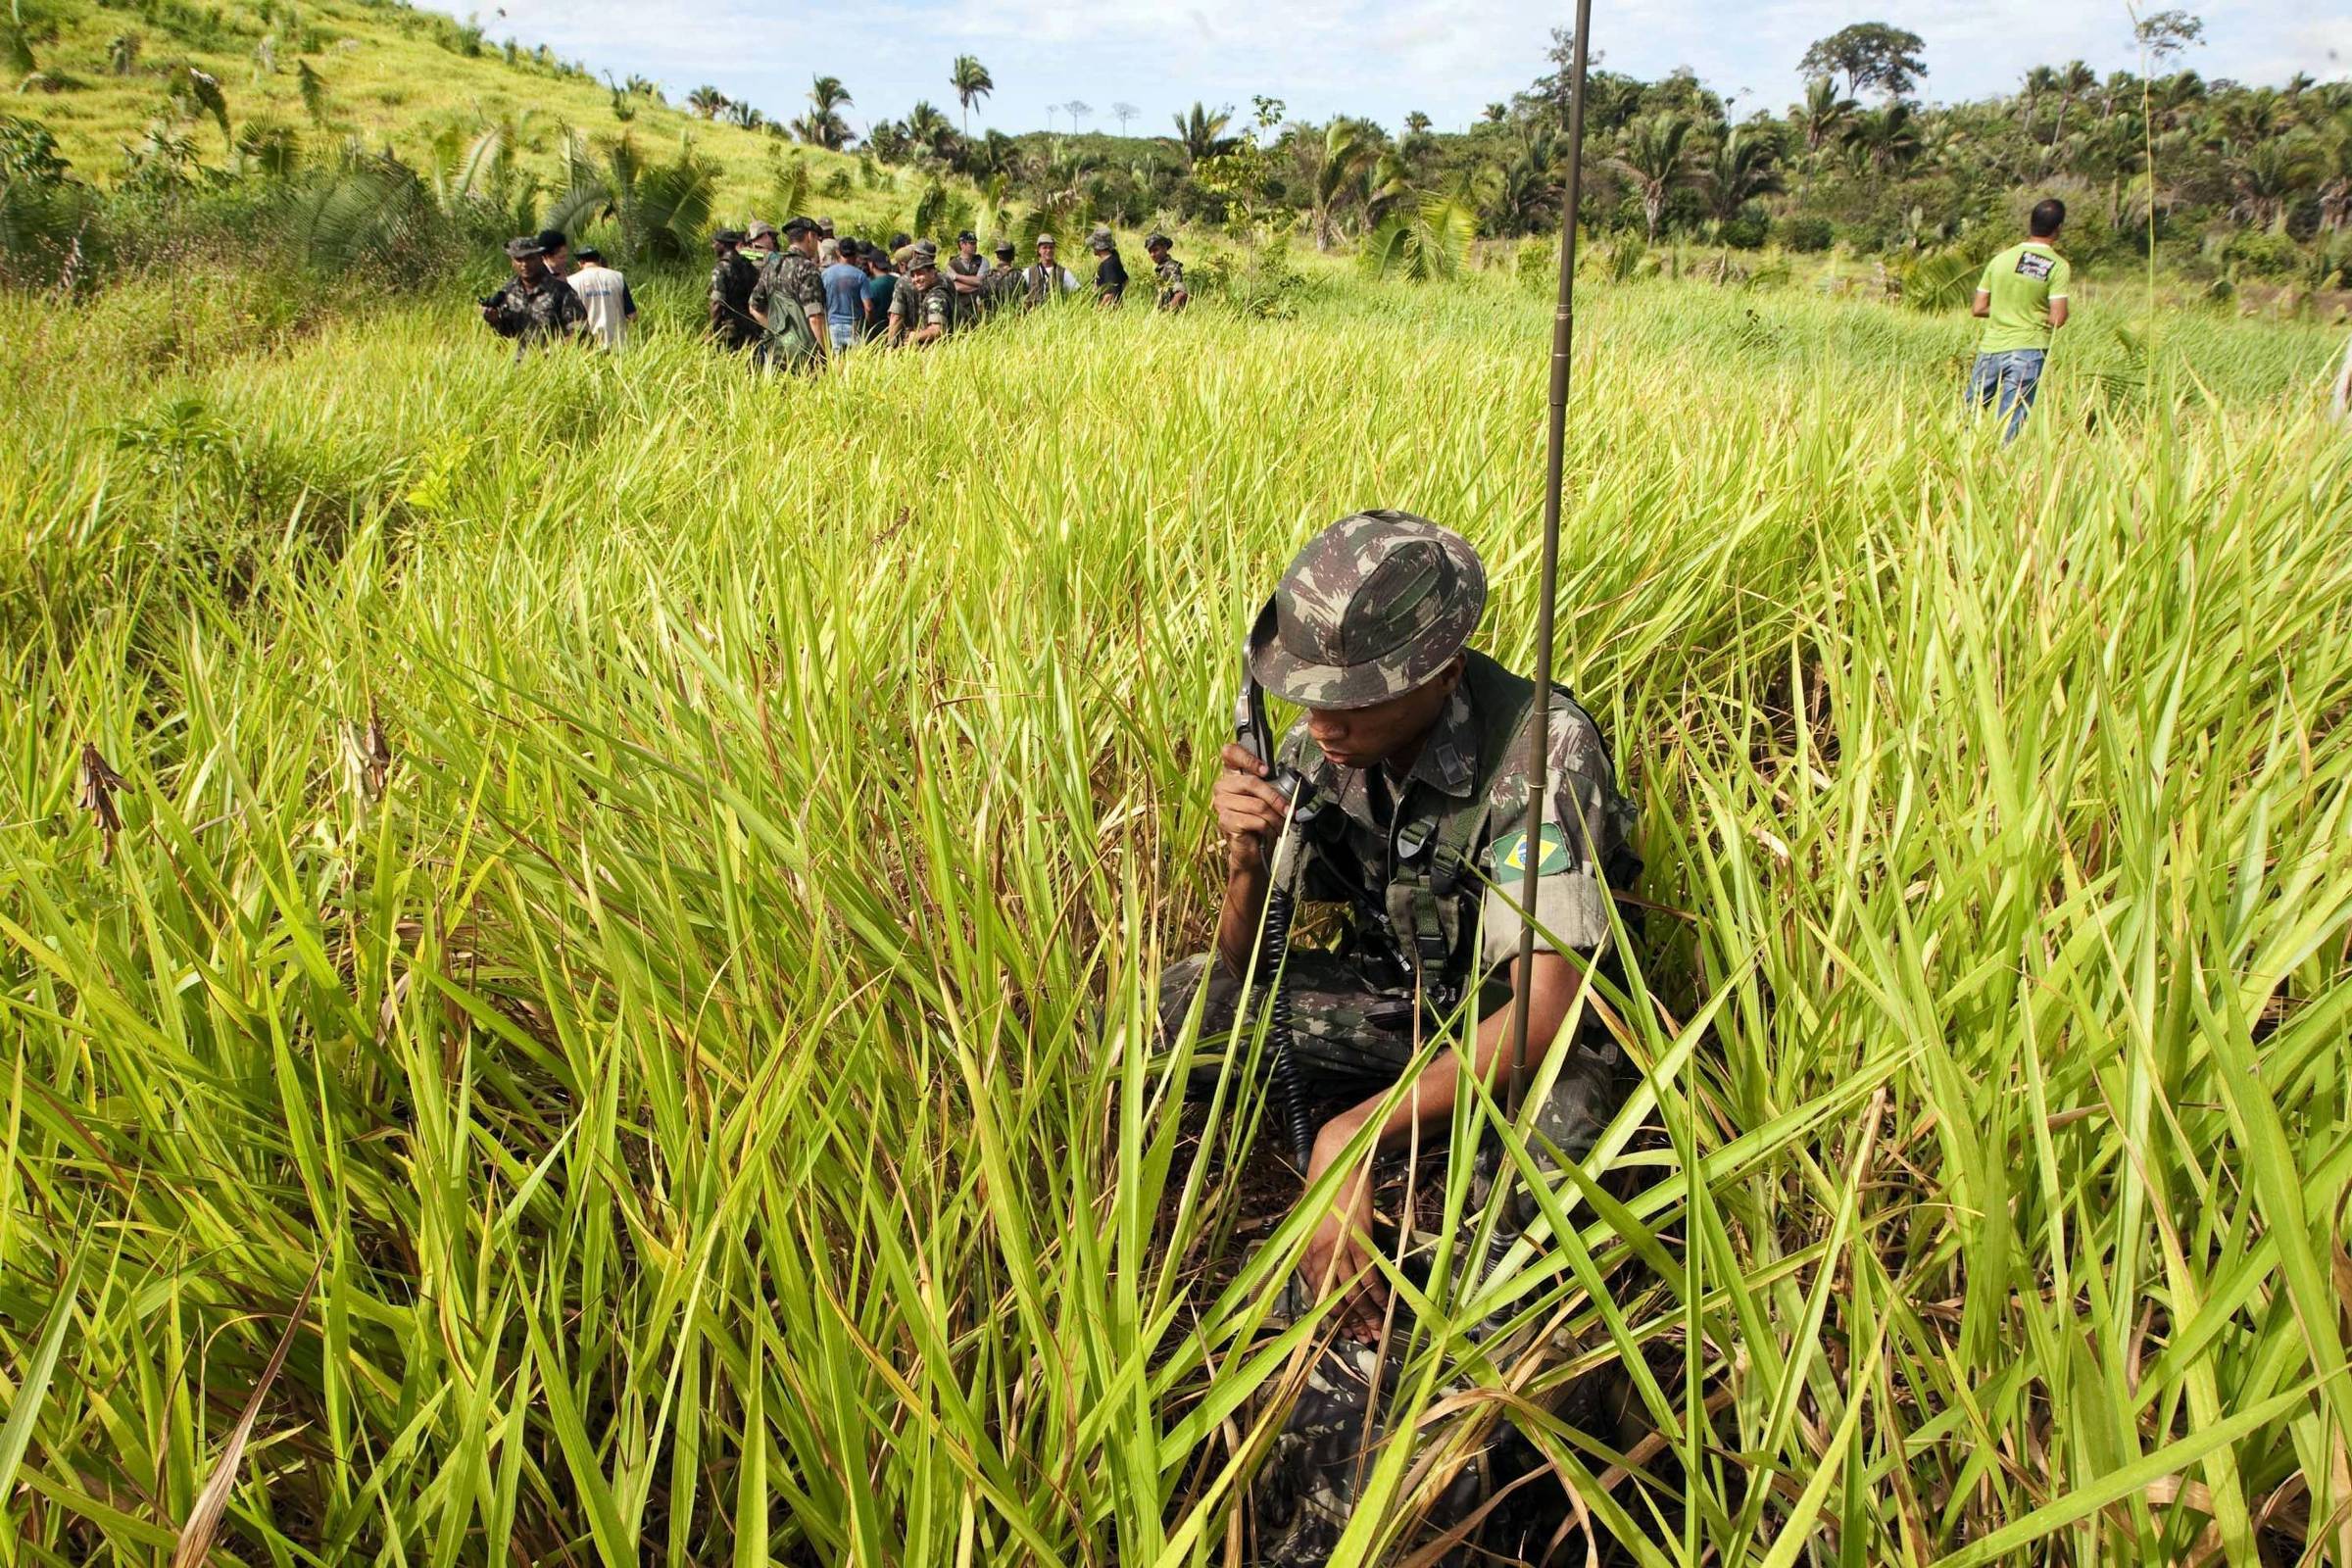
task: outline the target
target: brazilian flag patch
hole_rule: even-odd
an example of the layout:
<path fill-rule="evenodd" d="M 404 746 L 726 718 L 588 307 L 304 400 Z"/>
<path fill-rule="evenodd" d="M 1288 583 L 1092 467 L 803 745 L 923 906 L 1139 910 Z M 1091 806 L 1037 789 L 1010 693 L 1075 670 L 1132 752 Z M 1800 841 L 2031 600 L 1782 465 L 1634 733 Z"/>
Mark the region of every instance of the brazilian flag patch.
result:
<path fill-rule="evenodd" d="M 1529 840 L 1524 830 L 1515 830 L 1495 840 L 1491 847 L 1489 861 L 1492 874 L 1498 878 L 1508 874 L 1523 876 L 1527 869 Z M 1572 868 L 1573 860 L 1563 829 L 1558 824 L 1546 823 L 1542 827 L 1538 845 L 1537 874 L 1541 877 L 1566 873 Z"/>

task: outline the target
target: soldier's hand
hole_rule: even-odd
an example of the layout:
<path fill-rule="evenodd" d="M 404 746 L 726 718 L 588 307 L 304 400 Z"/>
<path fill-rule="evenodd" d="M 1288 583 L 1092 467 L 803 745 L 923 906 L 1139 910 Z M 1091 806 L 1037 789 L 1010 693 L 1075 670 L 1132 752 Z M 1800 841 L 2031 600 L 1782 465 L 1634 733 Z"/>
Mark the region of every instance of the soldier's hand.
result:
<path fill-rule="evenodd" d="M 1239 744 L 1228 743 L 1220 754 L 1224 768 L 1214 787 L 1213 803 L 1227 845 L 1229 871 L 1235 875 L 1251 875 L 1265 868 L 1267 847 L 1281 831 L 1289 807 L 1283 794 L 1267 781 L 1272 770 Z"/>
<path fill-rule="evenodd" d="M 1370 1234 L 1373 1216 L 1369 1180 L 1360 1172 L 1354 1180 L 1343 1186 L 1311 1237 L 1299 1266 L 1300 1280 L 1315 1298 L 1336 1291 L 1345 1293 L 1345 1299 L 1336 1311 L 1341 1331 L 1359 1343 L 1377 1343 L 1383 1331 L 1388 1288 L 1363 1239 Z M 1317 1158 L 1306 1177 L 1310 1185 L 1322 1172 L 1326 1150 L 1318 1139 Z"/>

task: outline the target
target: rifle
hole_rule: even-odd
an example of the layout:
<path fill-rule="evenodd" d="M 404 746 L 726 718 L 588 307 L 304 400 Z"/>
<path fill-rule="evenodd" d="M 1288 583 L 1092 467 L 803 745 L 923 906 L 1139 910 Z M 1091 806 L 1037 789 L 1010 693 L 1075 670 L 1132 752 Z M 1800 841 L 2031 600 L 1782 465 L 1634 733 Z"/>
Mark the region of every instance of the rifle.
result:
<path fill-rule="evenodd" d="M 1312 788 L 1298 772 L 1277 763 L 1266 711 L 1265 694 L 1250 668 L 1248 638 L 1244 641 L 1240 689 L 1233 713 L 1236 742 L 1270 769 L 1269 782 L 1292 803 L 1292 811 L 1276 843 L 1268 847 L 1269 891 L 1261 923 L 1252 987 L 1268 1001 L 1268 1043 L 1272 1055 L 1276 1110 L 1289 1137 L 1297 1166 L 1303 1174 L 1311 1164 L 1315 1128 L 1298 1073 L 1288 987 L 1284 972 L 1294 909 L 1293 875 L 1298 831 L 1313 814 Z M 1271 619 L 1275 608 L 1269 600 L 1257 620 Z"/>

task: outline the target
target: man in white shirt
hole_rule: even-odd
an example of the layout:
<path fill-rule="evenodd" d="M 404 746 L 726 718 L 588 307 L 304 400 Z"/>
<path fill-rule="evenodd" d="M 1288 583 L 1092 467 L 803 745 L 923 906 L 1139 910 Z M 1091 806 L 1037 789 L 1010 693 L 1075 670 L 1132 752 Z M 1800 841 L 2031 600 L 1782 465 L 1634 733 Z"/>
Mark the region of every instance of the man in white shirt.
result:
<path fill-rule="evenodd" d="M 607 349 L 617 352 L 625 347 L 628 321 L 637 314 L 624 274 L 606 266 L 599 250 L 583 246 L 574 253 L 581 267 L 566 279 L 586 310 L 588 330 L 593 339 Z"/>
<path fill-rule="evenodd" d="M 1033 309 L 1077 291 L 1081 285 L 1075 273 L 1057 263 L 1055 239 L 1045 233 L 1036 239 L 1037 263 L 1024 270 L 1023 279 L 1027 304 Z"/>

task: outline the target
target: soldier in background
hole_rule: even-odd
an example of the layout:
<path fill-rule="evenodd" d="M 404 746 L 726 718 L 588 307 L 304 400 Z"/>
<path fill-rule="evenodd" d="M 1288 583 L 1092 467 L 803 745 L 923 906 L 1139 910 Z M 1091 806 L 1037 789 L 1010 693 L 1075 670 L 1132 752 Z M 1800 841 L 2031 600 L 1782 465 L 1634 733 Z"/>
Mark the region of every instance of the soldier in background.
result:
<path fill-rule="evenodd" d="M 506 250 L 514 276 L 495 294 L 479 302 L 483 318 L 501 337 L 515 340 L 517 361 L 531 347 L 575 336 L 587 315 L 571 286 L 546 270 L 543 251 L 536 236 L 519 236 L 507 242 Z"/>
<path fill-rule="evenodd" d="M 1056 301 L 1079 289 L 1080 283 L 1076 275 L 1056 262 L 1056 240 L 1050 234 L 1041 234 L 1036 241 L 1036 262 L 1023 271 L 1026 308 L 1033 309 Z"/>
<path fill-rule="evenodd" d="M 1022 271 L 1015 264 L 1016 248 L 1009 239 L 1001 239 L 994 249 L 994 264 L 985 274 L 983 297 L 986 314 L 993 315 L 1017 306 L 1022 292 Z"/>
<path fill-rule="evenodd" d="M 784 249 L 774 254 L 762 268 L 748 304 L 751 314 L 767 332 L 760 347 L 760 365 L 772 368 L 820 368 L 826 364 L 828 335 L 823 282 L 816 259 L 818 237 L 815 220 L 796 215 L 783 227 Z"/>
<path fill-rule="evenodd" d="M 763 220 L 756 220 L 749 225 L 742 253 L 747 261 L 752 264 L 756 271 L 764 270 L 766 265 L 780 248 L 776 227 Z"/>
<path fill-rule="evenodd" d="M 1152 263 L 1158 285 L 1154 308 L 1162 312 L 1181 313 L 1189 303 L 1189 292 L 1185 284 L 1183 264 L 1173 257 L 1170 237 L 1160 232 L 1154 232 L 1146 239 L 1147 252 Z"/>
<path fill-rule="evenodd" d="M 984 312 L 987 280 L 991 269 L 987 260 L 980 255 L 976 233 L 967 229 L 956 235 L 956 254 L 948 259 L 943 273 L 952 290 L 958 317 L 966 320 L 975 319 Z"/>
<path fill-rule="evenodd" d="M 954 330 L 957 311 L 950 287 L 938 270 L 936 247 L 931 240 L 920 240 L 910 248 L 907 274 L 894 294 L 890 308 L 890 340 L 894 345 L 924 346 L 941 341 Z"/>
<path fill-rule="evenodd" d="M 1100 227 L 1090 235 L 1090 248 L 1098 260 L 1098 269 L 1095 280 L 1096 300 L 1099 307 L 1113 308 L 1121 307 L 1129 275 L 1117 251 L 1115 238 L 1109 229 Z"/>
<path fill-rule="evenodd" d="M 710 337 L 724 349 L 737 352 L 751 348 L 760 338 L 760 327 L 749 312 L 749 299 L 758 277 L 757 269 L 738 251 L 746 236 L 736 229 L 719 229 L 712 237 L 714 265 L 711 272 L 708 298 Z"/>

